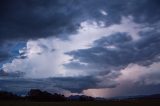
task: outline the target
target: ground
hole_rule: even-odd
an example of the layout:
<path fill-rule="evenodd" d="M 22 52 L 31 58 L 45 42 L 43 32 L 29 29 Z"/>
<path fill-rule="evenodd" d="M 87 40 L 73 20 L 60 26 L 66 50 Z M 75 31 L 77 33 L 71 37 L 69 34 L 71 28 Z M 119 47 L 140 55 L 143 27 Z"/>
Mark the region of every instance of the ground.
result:
<path fill-rule="evenodd" d="M 132 100 L 130 101 L 116 101 L 112 102 L 114 101 L 110 102 L 112 101 L 108 102 L 96 102 L 94 101 L 90 102 L 37 102 L 21 101 L 0 101 L 0 106 L 160 106 L 160 100 L 144 100 L 146 101 L 140 100 L 142 101 L 136 101 Z"/>

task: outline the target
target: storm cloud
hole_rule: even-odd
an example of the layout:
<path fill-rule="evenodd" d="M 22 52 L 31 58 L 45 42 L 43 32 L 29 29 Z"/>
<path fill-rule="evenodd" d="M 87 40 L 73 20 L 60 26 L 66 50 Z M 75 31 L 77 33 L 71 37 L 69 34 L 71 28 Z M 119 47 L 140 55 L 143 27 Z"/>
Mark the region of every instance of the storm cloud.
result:
<path fill-rule="evenodd" d="M 160 8 L 159 10 L 160 0 L 143 0 L 139 1 L 131 0 L 130 1 L 126 0 L 89 0 L 85 1 L 79 0 L 16 0 L 13 1 L 9 0 L 0 0 L 0 7 L 0 65 L 1 69 L 0 74 L 0 78 L 1 90 L 13 91 L 21 94 L 32 88 L 40 88 L 46 91 L 63 93 L 67 95 L 75 93 L 96 96 L 110 97 L 126 95 L 128 96 L 132 95 L 158 93 L 160 92 L 158 89 L 160 85 L 159 73 L 160 51 Z"/>
<path fill-rule="evenodd" d="M 106 25 L 110 25 L 114 23 L 120 22 L 121 16 L 125 16 L 132 15 L 135 19 L 136 21 L 146 23 L 151 23 L 151 24 L 155 23 L 160 20 L 158 19 L 160 18 L 159 13 L 160 12 L 159 7 L 159 1 L 157 0 L 152 1 L 150 0 L 144 0 L 138 1 L 130 0 L 132 1 L 124 0 L 119 1 L 113 0 L 103 0 L 95 1 L 89 0 L 85 1 L 77 0 L 69 0 L 71 1 L 63 0 L 27 0 L 16 0 L 12 1 L 8 0 L 1 0 L 0 12 L 1 16 L 0 23 L 1 23 L 0 30 L 0 37 L 2 41 L 2 39 L 9 40 L 7 39 L 27 38 L 31 38 L 29 39 L 35 38 L 51 36 L 56 36 L 65 34 L 67 36 L 66 32 L 67 33 L 76 32 L 76 30 L 79 26 L 79 25 L 82 21 L 91 19 L 104 21 Z M 105 12 L 107 13 L 107 17 L 103 17 L 103 13 Z"/>

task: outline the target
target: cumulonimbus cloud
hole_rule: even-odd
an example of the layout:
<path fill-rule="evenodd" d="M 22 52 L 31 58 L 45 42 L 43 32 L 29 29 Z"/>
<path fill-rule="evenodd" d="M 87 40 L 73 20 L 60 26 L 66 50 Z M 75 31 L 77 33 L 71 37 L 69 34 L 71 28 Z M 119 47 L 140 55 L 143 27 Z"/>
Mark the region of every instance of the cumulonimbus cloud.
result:
<path fill-rule="evenodd" d="M 86 76 L 93 72 L 91 72 L 86 70 L 76 69 L 69 69 L 69 70 L 63 65 L 69 63 L 70 63 L 71 60 L 75 58 L 70 55 L 65 53 L 67 53 L 82 49 L 86 49 L 91 48 L 94 41 L 106 36 L 109 36 L 115 33 L 127 33 L 131 36 L 133 40 L 137 40 L 139 37 L 138 32 L 143 31 L 143 29 L 142 25 L 135 23 L 134 22 L 131 16 L 127 17 L 122 17 L 121 23 L 119 24 L 115 24 L 108 27 L 106 27 L 102 26 L 95 22 L 85 22 L 81 23 L 81 27 L 83 27 L 78 30 L 78 33 L 74 35 L 70 35 L 69 39 L 68 40 L 64 40 L 57 38 L 50 38 L 34 40 L 29 40 L 27 43 L 26 47 L 20 50 L 20 52 L 22 55 L 27 57 L 25 59 L 19 58 L 21 59 L 14 59 L 11 63 L 7 63 L 3 65 L 3 70 L 7 72 L 11 72 L 18 71 L 25 73 L 25 77 L 39 78 L 54 77 L 82 76 Z M 81 64 L 86 64 L 84 63 L 78 62 Z"/>

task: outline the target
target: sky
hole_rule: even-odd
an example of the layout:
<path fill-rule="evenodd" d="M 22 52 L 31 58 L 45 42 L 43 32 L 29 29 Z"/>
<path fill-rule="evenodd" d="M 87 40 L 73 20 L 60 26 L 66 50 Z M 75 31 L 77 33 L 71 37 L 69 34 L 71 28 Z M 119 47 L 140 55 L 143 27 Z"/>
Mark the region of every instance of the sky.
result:
<path fill-rule="evenodd" d="M 160 0 L 0 0 L 0 90 L 13 92 L 22 95 L 31 89 L 37 89 L 45 90 L 52 93 L 60 93 L 67 96 L 72 95 L 86 95 L 96 97 L 102 97 L 107 98 L 124 96 L 147 95 L 160 93 L 160 6 Z"/>

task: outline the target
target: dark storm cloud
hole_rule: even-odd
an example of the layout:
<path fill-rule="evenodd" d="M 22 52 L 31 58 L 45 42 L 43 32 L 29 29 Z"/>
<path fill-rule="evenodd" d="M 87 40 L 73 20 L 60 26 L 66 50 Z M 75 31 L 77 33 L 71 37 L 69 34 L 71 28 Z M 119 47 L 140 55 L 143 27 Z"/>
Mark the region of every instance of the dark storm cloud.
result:
<path fill-rule="evenodd" d="M 73 51 L 69 53 L 66 54 L 71 55 L 72 55 L 75 60 L 77 60 L 77 59 L 81 62 L 89 64 L 86 66 L 82 66 L 81 64 L 82 69 L 85 68 L 87 69 L 87 66 L 93 69 L 108 71 L 115 69 L 119 67 L 120 68 L 125 67 L 132 63 L 144 65 L 148 65 L 154 63 L 152 62 L 160 61 L 156 58 L 160 55 L 160 38 L 159 33 L 155 33 L 155 32 L 150 35 L 147 35 L 147 37 L 145 37 L 137 41 L 131 41 L 130 37 L 124 33 L 120 34 L 120 33 L 115 34 L 108 37 L 104 37 L 94 42 L 94 46 L 88 49 L 83 49 L 75 51 Z M 70 63 L 65 65 L 66 66 L 74 67 L 75 64 L 73 59 Z M 106 48 L 110 46 L 114 46 L 116 48 Z"/>
<path fill-rule="evenodd" d="M 82 90 L 90 88 L 101 88 L 105 87 L 112 88 L 116 86 L 116 84 L 112 82 L 107 84 L 105 85 L 107 86 L 101 85 L 99 84 L 100 80 L 93 77 L 76 77 L 78 78 L 73 77 L 61 78 L 57 78 L 39 79 L 30 79 L 16 78 L 9 76 L 1 76 L 0 83 L 1 83 L 0 90 L 5 90 L 12 91 L 18 93 L 24 93 L 33 88 L 35 88 L 49 91 L 54 92 L 63 92 L 61 91 L 66 90 L 72 92 L 82 92 Z"/>
<path fill-rule="evenodd" d="M 4 79 L 0 79 L 0 81 L 1 85 L 0 90 L 11 91 L 18 94 L 24 94 L 28 91 L 33 88 L 36 88 L 44 90 L 51 90 L 51 88 L 54 89 L 54 84 L 50 83 L 50 85 L 46 80 L 46 82 L 42 80 L 43 81 L 28 79 L 24 79 L 8 78 L 2 78 Z"/>
<path fill-rule="evenodd" d="M 1 52 L 0 53 L 0 62 L 6 60 L 9 56 L 7 53 Z"/>
<path fill-rule="evenodd" d="M 84 1 L 79 4 L 83 5 L 83 9 L 90 15 L 87 17 L 91 17 L 93 19 L 98 20 L 102 20 L 106 22 L 106 25 L 110 25 L 114 23 L 119 23 L 121 18 L 121 16 L 125 16 L 132 15 L 135 19 L 136 22 L 145 23 L 153 24 L 154 23 L 158 21 L 159 21 L 160 17 L 160 8 L 159 10 L 160 1 L 158 0 L 143 0 L 139 1 L 131 0 L 119 0 L 121 1 L 113 0 L 99 0 L 97 1 L 89 0 L 87 1 L 88 2 Z M 108 13 L 107 17 L 103 17 L 99 12 L 100 9 L 102 9 Z M 153 17 L 150 17 L 151 16 Z"/>
<path fill-rule="evenodd" d="M 76 20 L 72 19 L 78 16 L 80 11 L 79 11 L 75 8 L 73 9 L 72 1 L 69 2 L 56 0 L 13 0 L 15 1 L 7 0 L 2 0 L 1 3 L 1 7 L 0 11 L 1 15 L 0 24 L 1 22 L 0 35 L 0 39 L 7 39 L 26 38 L 36 38 L 49 36 L 60 33 L 67 32 L 71 32 L 75 31 L 76 25 Z M 71 22 L 75 21 L 75 23 Z"/>
<path fill-rule="evenodd" d="M 142 22 L 148 22 L 152 23 L 158 21 L 160 17 L 159 12 L 160 14 L 159 4 L 160 4 L 159 0 L 143 0 L 139 1 L 131 0 L 130 1 L 126 0 L 116 1 L 118 0 L 102 0 L 96 1 L 90 0 L 86 1 L 78 0 L 27 0 L 13 0 L 15 1 L 7 0 L 1 0 L 0 7 L 0 12 L 1 16 L 0 21 L 0 38 L 1 40 L 6 39 L 29 38 L 35 38 L 51 36 L 60 34 L 62 35 L 68 33 L 75 32 L 78 27 L 80 22 L 88 19 L 101 20 L 105 21 L 107 25 L 109 25 L 120 21 L 121 17 L 122 16 L 133 15 L 137 21 Z M 105 18 L 100 12 L 101 9 L 105 10 L 108 14 Z"/>
<path fill-rule="evenodd" d="M 76 77 L 78 78 L 73 77 L 73 78 L 71 77 L 67 77 L 69 78 L 53 78 L 49 80 L 56 83 L 56 87 L 61 88 L 68 90 L 70 90 L 72 92 L 80 92 L 85 89 L 92 87 L 96 87 L 97 86 L 96 83 L 100 82 L 96 79 L 92 77 L 78 77 L 80 78 Z"/>
<path fill-rule="evenodd" d="M 108 37 L 104 37 L 95 41 L 94 42 L 94 46 L 97 47 L 103 47 L 111 45 L 113 45 L 117 46 L 122 44 L 123 43 L 130 43 L 128 42 L 132 41 L 131 35 L 130 37 L 127 33 L 117 33 L 115 34 L 114 34 Z"/>
<path fill-rule="evenodd" d="M 25 42 L 16 42 L 12 41 L 14 42 L 5 42 L 5 44 L 1 44 L 0 47 L 1 48 L 0 53 L 0 62 L 4 62 L 8 60 L 9 62 L 11 60 L 19 55 L 19 49 L 23 49 L 21 48 L 25 47 Z"/>
<path fill-rule="evenodd" d="M 129 81 L 128 84 L 127 82 L 124 86 L 123 84 L 123 87 L 120 87 L 114 90 L 113 90 L 111 94 L 113 95 L 111 96 L 127 96 L 125 97 L 130 96 L 145 95 L 156 94 L 160 92 L 160 85 L 159 84 L 155 85 L 154 84 L 152 85 L 145 85 L 137 83 L 132 84 L 131 85 Z"/>
<path fill-rule="evenodd" d="M 66 39 L 70 32 L 71 33 L 75 33 L 78 27 L 79 29 L 79 25 L 82 21 L 87 20 L 103 21 L 107 25 L 111 25 L 111 24 L 120 22 L 122 16 L 125 16 L 132 15 L 137 22 L 148 23 L 152 25 L 158 21 L 159 21 L 160 17 L 159 0 L 143 0 L 139 1 L 131 0 L 130 1 L 126 0 L 116 1 L 118 0 L 100 0 L 96 1 L 90 0 L 85 1 L 79 0 L 24 0 L 1 0 L 0 3 L 0 42 L 4 44 L 6 40 L 11 41 L 9 40 L 16 39 L 23 39 L 23 40 L 27 39 L 31 39 L 52 36 L 60 36 Z M 103 16 L 100 12 L 100 10 L 103 10 L 107 12 L 107 17 Z M 3 54 L 4 53 L 0 53 L 2 56 Z"/>

